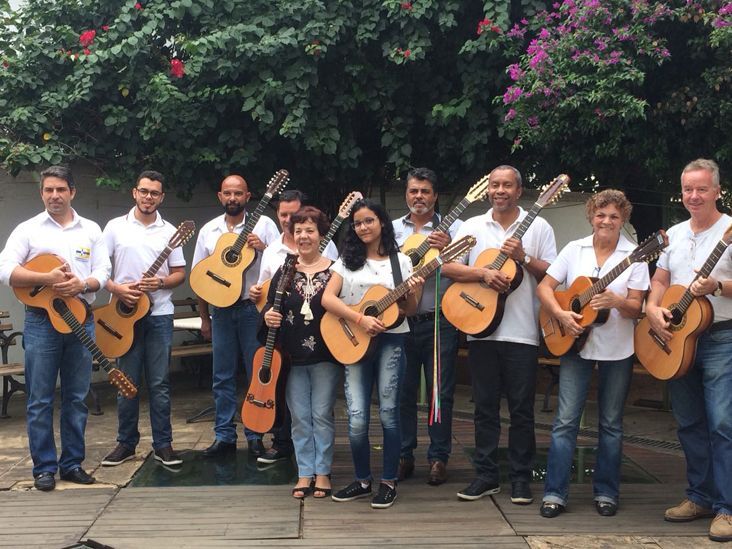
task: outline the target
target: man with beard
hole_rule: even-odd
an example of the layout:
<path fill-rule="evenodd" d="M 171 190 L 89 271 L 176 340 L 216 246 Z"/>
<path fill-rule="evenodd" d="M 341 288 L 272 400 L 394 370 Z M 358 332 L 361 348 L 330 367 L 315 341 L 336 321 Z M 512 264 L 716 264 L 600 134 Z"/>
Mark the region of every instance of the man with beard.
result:
<path fill-rule="evenodd" d="M 128 306 L 134 306 L 145 291 L 150 294 L 151 306 L 150 313 L 135 323 L 133 343 L 128 352 L 117 360 L 119 368 L 128 375 L 136 386 L 140 386 L 144 374 L 149 393 L 150 418 L 155 459 L 166 465 L 180 465 L 182 461 L 172 448 L 172 438 L 169 372 L 169 362 L 173 332 L 173 316 L 172 289 L 182 284 L 185 279 L 185 261 L 181 248 L 175 248 L 154 276 L 139 278 L 155 262 L 176 230 L 174 226 L 163 220 L 158 210 L 165 197 L 163 175 L 155 171 L 142 171 L 132 192 L 135 205 L 126 215 L 111 220 L 104 229 L 105 241 L 113 263 L 113 277 L 108 280 L 105 288 Z M 118 424 L 117 447 L 101 461 L 103 466 L 115 466 L 134 458 L 140 435 L 138 428 L 139 410 L 139 396 L 130 400 L 117 394 Z"/>
<path fill-rule="evenodd" d="M 198 297 L 199 309 L 202 322 L 201 333 L 206 340 L 211 339 L 213 344 L 213 390 L 215 405 L 215 440 L 204 452 L 204 457 L 216 457 L 235 451 L 237 436 L 234 420 L 237 409 L 236 374 L 240 356 L 242 356 L 248 379 L 251 380 L 254 354 L 258 346 L 256 335 L 259 321 L 259 314 L 249 295 L 249 288 L 258 281 L 261 252 L 280 236 L 275 223 L 269 218 L 262 215 L 247 238 L 247 245 L 256 251 L 256 258 L 244 275 L 242 295 L 238 301 L 227 307 L 209 307 L 209 303 Z M 251 196 L 247 182 L 239 175 L 228 175 L 222 182 L 218 197 L 225 210 L 224 214 L 215 218 L 202 227 L 198 236 L 192 266 L 213 253 L 220 236 L 226 232 L 241 233 L 246 223 L 245 207 Z M 262 455 L 264 451 L 261 435 L 244 429 L 250 453 L 256 456 Z"/>
<path fill-rule="evenodd" d="M 415 462 L 413 452 L 417 445 L 417 402 L 422 371 L 424 371 L 428 395 L 432 395 L 435 374 L 434 361 L 434 343 L 436 278 L 432 277 L 425 282 L 416 315 L 408 318 L 410 331 L 405 341 L 405 347 L 407 359 L 400 400 L 400 417 L 402 440 L 399 474 L 399 480 L 404 480 L 413 474 Z M 457 330 L 440 314 L 438 318 L 440 338 L 439 405 L 439 417 L 433 417 L 428 429 L 430 440 L 427 455 L 430 468 L 427 481 L 431 485 L 440 485 L 448 479 L 446 467 L 451 451 L 451 437 L 453 398 L 455 386 L 455 364 L 458 340 Z M 434 171 L 427 168 L 414 168 L 407 174 L 406 201 L 409 210 L 408 214 L 392 221 L 397 242 L 401 248 L 407 238 L 414 234 L 426 234 L 431 247 L 442 250 L 456 234 L 462 222 L 456 221 L 448 230 L 449 234 L 434 230 L 440 224 L 441 216 L 434 211 L 437 198 L 437 177 Z M 440 299 L 450 281 L 442 277 L 439 290 Z"/>

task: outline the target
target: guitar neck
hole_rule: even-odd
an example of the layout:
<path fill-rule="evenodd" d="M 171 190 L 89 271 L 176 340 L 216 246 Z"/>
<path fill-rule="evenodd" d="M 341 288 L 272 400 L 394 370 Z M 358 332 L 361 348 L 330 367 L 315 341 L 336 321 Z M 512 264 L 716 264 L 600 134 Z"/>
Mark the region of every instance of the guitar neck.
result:
<path fill-rule="evenodd" d="M 240 253 L 246 243 L 247 238 L 252 232 L 254 228 L 272 197 L 271 193 L 265 193 L 255 209 L 251 214 L 247 214 L 246 219 L 247 219 L 243 229 L 232 246 L 232 248 L 236 253 Z"/>
<path fill-rule="evenodd" d="M 528 212 L 524 219 L 511 236 L 511 238 L 515 238 L 521 240 L 530 226 L 538 215 L 542 208 L 542 207 L 539 203 L 535 203 Z M 509 258 L 509 256 L 503 252 L 500 252 L 489 266 L 489 267 L 497 270 L 501 269 Z"/>
<path fill-rule="evenodd" d="M 333 221 L 325 237 L 322 241 L 319 247 L 319 252 L 322 254 L 328 245 L 335 235 L 338 230 L 345 219 L 345 217 L 338 215 Z"/>
<path fill-rule="evenodd" d="M 625 258 L 609 272 L 601 278 L 595 282 L 588 288 L 580 294 L 579 298 L 581 307 L 586 306 L 594 296 L 600 293 L 630 266 L 632 265 L 630 258 Z"/>
<path fill-rule="evenodd" d="M 150 267 L 143 275 L 143 278 L 148 278 L 154 276 L 159 270 L 170 255 L 174 248 L 169 245 L 166 245 L 165 249 L 161 252 L 157 258 Z"/>
<path fill-rule="evenodd" d="M 268 329 L 262 368 L 266 370 L 271 368 L 273 352 L 278 331 L 278 328 L 269 327 Z M 284 293 L 284 289 L 280 289 L 278 288 L 275 294 L 275 297 L 272 308 L 276 312 L 281 312 L 281 304 Z M 281 276 L 285 274 L 283 272 Z"/>
<path fill-rule="evenodd" d="M 375 307 L 378 314 L 382 313 L 389 307 L 395 303 L 409 291 L 408 279 L 401 283 L 394 289 L 389 292 L 376 302 Z M 444 262 L 441 256 L 437 256 L 422 267 L 416 270 L 410 278 L 419 276 L 420 277 L 426 278 L 439 268 Z"/>
<path fill-rule="evenodd" d="M 724 240 L 720 240 L 698 272 L 694 279 L 695 280 L 701 277 L 707 278 L 716 265 L 719 261 L 729 245 Z M 677 308 L 683 316 L 694 299 L 694 297 L 690 292 L 690 285 L 684 293 L 678 303 Z"/>
<path fill-rule="evenodd" d="M 57 310 L 61 315 L 63 319 L 75 335 L 90 352 L 99 365 L 108 373 L 114 368 L 111 364 L 88 334 L 84 328 L 70 310 L 64 301 L 60 298 L 54 298 L 59 301 Z"/>
<path fill-rule="evenodd" d="M 466 196 L 449 212 L 433 230 L 445 233 L 447 233 L 452 225 L 464 211 L 471 202 Z M 411 255 L 420 259 L 428 252 L 431 247 L 429 241 L 425 239 L 418 247 L 414 249 Z"/>

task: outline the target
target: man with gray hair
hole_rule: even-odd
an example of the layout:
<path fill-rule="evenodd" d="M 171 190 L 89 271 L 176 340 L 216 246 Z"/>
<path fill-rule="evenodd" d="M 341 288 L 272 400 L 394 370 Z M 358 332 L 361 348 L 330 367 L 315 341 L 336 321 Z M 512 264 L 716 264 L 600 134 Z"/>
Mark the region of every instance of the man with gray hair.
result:
<path fill-rule="evenodd" d="M 682 201 L 691 218 L 668 229 L 669 245 L 659 259 L 652 281 L 646 311 L 651 328 L 667 343 L 673 336 L 671 325 L 672 314 L 668 309 L 660 306 L 663 295 L 671 284 L 689 285 L 693 296 L 707 296 L 714 312 L 714 319 L 710 328 L 699 337 L 693 367 L 685 376 L 668 381 L 673 413 L 678 424 L 678 436 L 686 457 L 688 486 L 685 499 L 678 505 L 665 511 L 665 520 L 672 522 L 685 522 L 714 516 L 708 536 L 715 541 L 732 541 L 732 403 L 732 291 L 732 253 L 728 247 L 708 277 L 698 277 L 698 271 L 720 241 L 732 223 L 732 217 L 719 211 L 716 201 L 720 198 L 719 168 L 713 160 L 697 159 L 686 166 L 681 175 Z"/>

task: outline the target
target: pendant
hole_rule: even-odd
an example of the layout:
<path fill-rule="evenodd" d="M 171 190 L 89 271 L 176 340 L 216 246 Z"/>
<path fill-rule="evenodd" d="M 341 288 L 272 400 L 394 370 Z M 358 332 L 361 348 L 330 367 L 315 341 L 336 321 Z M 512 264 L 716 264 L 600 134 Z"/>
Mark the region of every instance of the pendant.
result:
<path fill-rule="evenodd" d="M 310 306 L 309 301 L 304 301 L 302 306 L 300 312 L 303 316 L 305 321 L 309 321 L 313 320 L 314 317 L 311 310 Z"/>

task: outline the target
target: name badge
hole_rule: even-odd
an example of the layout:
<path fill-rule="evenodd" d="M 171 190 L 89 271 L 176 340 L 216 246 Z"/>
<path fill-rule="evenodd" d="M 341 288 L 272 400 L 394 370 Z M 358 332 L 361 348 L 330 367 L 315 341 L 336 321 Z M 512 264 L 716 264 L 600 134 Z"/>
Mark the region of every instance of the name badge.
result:
<path fill-rule="evenodd" d="M 79 261 L 89 261 L 91 254 L 91 248 L 87 247 L 78 247 L 75 251 L 75 259 Z"/>

